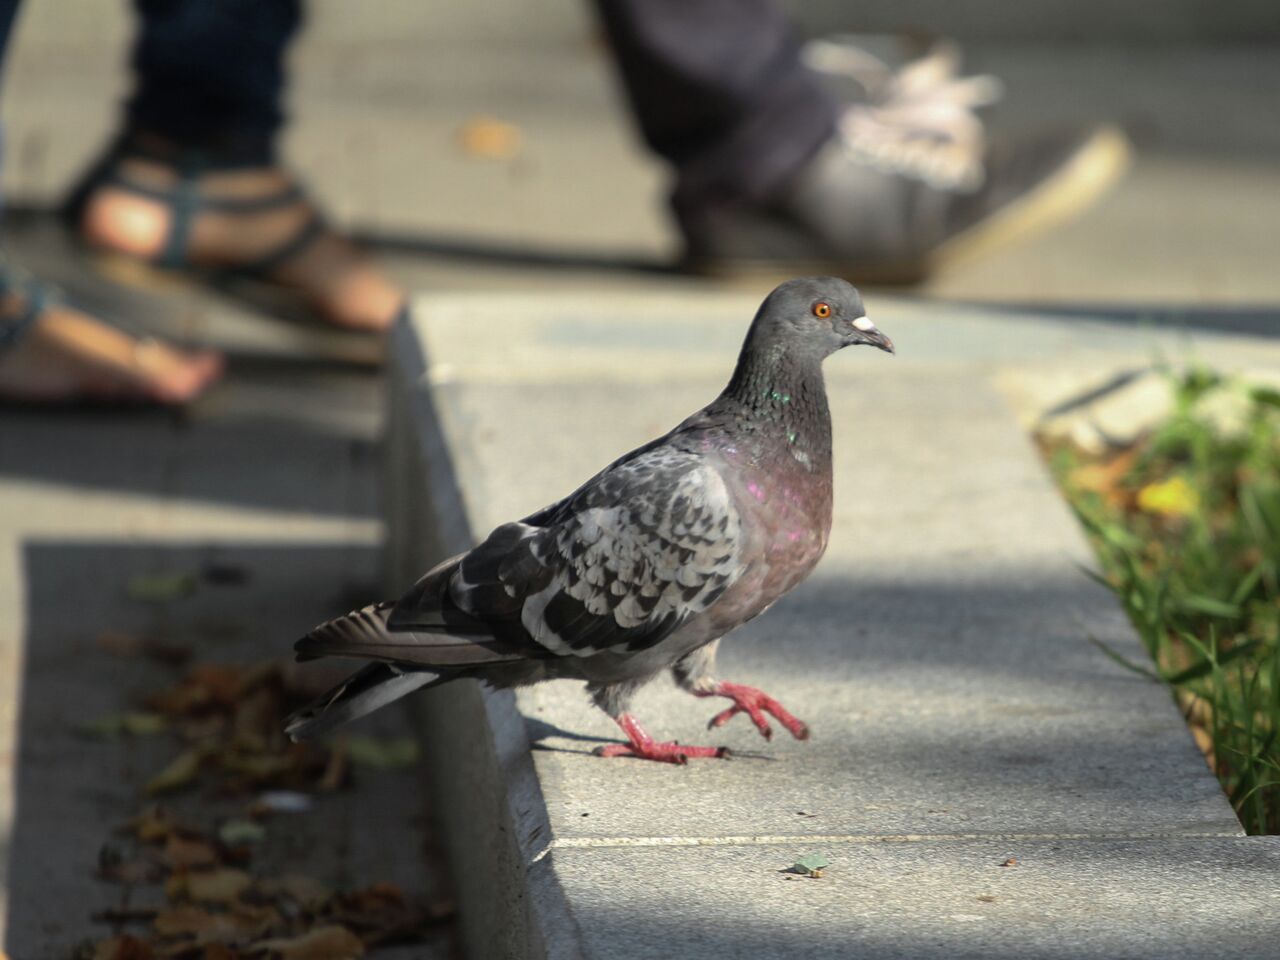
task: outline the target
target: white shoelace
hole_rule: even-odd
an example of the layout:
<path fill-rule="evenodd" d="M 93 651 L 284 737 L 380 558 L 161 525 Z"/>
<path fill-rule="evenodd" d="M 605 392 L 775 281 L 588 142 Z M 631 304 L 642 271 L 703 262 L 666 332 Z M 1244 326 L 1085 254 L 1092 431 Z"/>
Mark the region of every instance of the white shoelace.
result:
<path fill-rule="evenodd" d="M 849 76 L 867 92 L 867 102 L 849 105 L 839 121 L 839 135 L 852 156 L 884 172 L 911 177 L 942 190 L 970 192 L 981 186 L 984 179 L 983 157 L 986 143 L 983 125 L 975 110 L 998 101 L 1004 90 L 999 80 L 991 75 L 959 76 L 960 56 L 958 45 L 949 41 L 936 42 L 924 57 L 910 62 L 895 71 L 877 57 L 849 43 L 835 40 L 816 40 L 805 45 L 804 60 L 812 68 L 828 74 Z"/>

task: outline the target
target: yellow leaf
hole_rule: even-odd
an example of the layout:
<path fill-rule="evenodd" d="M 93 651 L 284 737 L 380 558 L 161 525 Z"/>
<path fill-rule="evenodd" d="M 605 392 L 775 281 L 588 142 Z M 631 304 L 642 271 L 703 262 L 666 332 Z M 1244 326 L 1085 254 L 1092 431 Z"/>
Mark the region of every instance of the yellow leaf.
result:
<path fill-rule="evenodd" d="M 1140 490 L 1137 497 L 1137 504 L 1144 512 L 1173 517 L 1187 516 L 1197 510 L 1200 502 L 1197 491 L 1181 476 L 1174 476 L 1167 480 L 1147 485 Z"/>
<path fill-rule="evenodd" d="M 178 756 L 163 770 L 146 784 L 147 795 L 153 795 L 178 789 L 191 783 L 197 776 L 204 758 L 202 752 L 195 750 L 188 750 Z"/>

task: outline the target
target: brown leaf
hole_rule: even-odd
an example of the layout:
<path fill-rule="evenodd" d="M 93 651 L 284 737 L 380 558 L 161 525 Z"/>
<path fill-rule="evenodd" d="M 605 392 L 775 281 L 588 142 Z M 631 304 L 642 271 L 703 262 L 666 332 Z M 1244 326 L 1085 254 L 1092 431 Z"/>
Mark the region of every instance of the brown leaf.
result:
<path fill-rule="evenodd" d="M 128 885 L 149 884 L 158 882 L 163 875 L 162 867 L 151 860 L 140 859 L 117 863 L 101 868 L 98 873 L 98 877 L 104 881 Z"/>
<path fill-rule="evenodd" d="M 172 875 L 165 883 L 166 895 L 175 900 L 184 898 L 207 903 L 231 903 L 252 886 L 252 879 L 245 871 L 223 868 L 210 871 L 181 871 Z"/>
<path fill-rule="evenodd" d="M 116 925 L 128 923 L 148 922 L 154 919 L 158 912 L 155 908 L 109 908 L 91 913 L 90 918 L 93 922 Z M 0 960 L 3 960 L 3 955 L 0 955 Z"/>
<path fill-rule="evenodd" d="M 135 657 L 143 652 L 145 644 L 144 638 L 138 635 L 122 631 L 109 630 L 101 632 L 96 636 L 95 641 L 99 649 L 114 656 L 123 657 Z"/>
<path fill-rule="evenodd" d="M 330 899 L 333 894 L 331 889 L 313 877 L 301 874 L 289 874 L 276 878 L 266 879 L 260 882 L 259 887 L 264 894 L 271 897 L 285 896 L 304 907 L 315 907 Z"/>
<path fill-rule="evenodd" d="M 128 823 L 127 827 L 142 843 L 158 843 L 164 841 L 178 829 L 178 823 L 171 811 L 159 805 L 152 805 L 145 809 Z"/>
<path fill-rule="evenodd" d="M 330 753 L 325 770 L 317 784 L 317 789 L 322 792 L 335 792 L 347 781 L 349 772 L 347 739 L 343 737 L 338 739 Z"/>
<path fill-rule="evenodd" d="M 253 945 L 254 952 L 270 953 L 282 960 L 357 960 L 365 955 L 364 945 L 358 937 L 344 926 L 329 926 L 315 929 L 298 937 L 269 939 Z"/>
<path fill-rule="evenodd" d="M 219 859 L 215 846 L 208 840 L 175 834 L 171 834 L 166 841 L 164 856 L 172 867 L 209 867 L 217 864 Z"/>
<path fill-rule="evenodd" d="M 234 704 L 241 682 L 243 667 L 226 664 L 199 664 L 192 668 L 178 684 L 149 699 L 148 703 L 152 708 L 173 716 L 186 716 Z"/>
<path fill-rule="evenodd" d="M 91 960 L 153 960 L 155 954 L 151 947 L 144 941 L 131 935 L 114 936 L 95 944 Z M 0 960 L 4 959 L 4 954 L 0 953 Z"/>
<path fill-rule="evenodd" d="M 191 658 L 193 651 L 189 645 L 167 642 L 158 638 L 146 636 L 120 631 L 104 631 L 95 637 L 95 642 L 99 649 L 113 656 L 131 658 L 141 655 L 158 662 L 171 665 L 181 665 Z"/>
<path fill-rule="evenodd" d="M 214 912 L 195 905 L 183 905 L 159 913 L 153 922 L 153 928 L 156 934 L 165 937 L 188 936 L 203 944 L 220 940 L 241 940 L 259 937 L 266 933 L 278 916 L 272 911 L 237 910 L 232 912 Z"/>
<path fill-rule="evenodd" d="M 128 859 L 119 845 L 112 843 L 107 843 L 102 846 L 98 854 L 98 867 L 97 876 L 104 881 L 128 885 L 145 884 L 158 882 L 164 873 L 163 866 L 147 850 L 140 856 L 133 856 Z"/>
<path fill-rule="evenodd" d="M 281 692 L 273 685 L 260 685 L 245 692 L 234 707 L 231 727 L 233 736 L 238 744 L 258 750 L 266 750 L 273 744 L 284 745 L 281 720 L 283 715 Z"/>

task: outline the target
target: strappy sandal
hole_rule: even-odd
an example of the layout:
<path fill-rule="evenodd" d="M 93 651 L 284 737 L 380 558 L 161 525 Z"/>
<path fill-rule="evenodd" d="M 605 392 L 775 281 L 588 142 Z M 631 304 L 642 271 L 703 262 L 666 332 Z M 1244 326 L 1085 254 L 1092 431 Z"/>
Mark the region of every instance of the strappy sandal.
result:
<path fill-rule="evenodd" d="M 56 292 L 37 281 L 20 268 L 0 258 L 0 299 L 17 294 L 23 302 L 17 315 L 5 316 L 0 312 L 0 352 L 9 349 L 27 334 L 53 299 Z"/>
<path fill-rule="evenodd" d="M 215 354 L 183 355 L 150 338 L 136 339 L 71 306 L 58 289 L 44 285 L 0 256 L 0 296 L 7 301 L 0 313 L 0 405 L 7 407 L 98 407 L 181 406 L 194 399 L 221 374 L 222 360 Z M 50 324 L 36 350 L 21 357 L 7 355 L 42 323 Z"/>
<path fill-rule="evenodd" d="M 154 289 L 173 285 L 175 281 L 194 280 L 272 312 L 299 317 L 314 316 L 313 304 L 303 290 L 269 276 L 279 267 L 300 255 L 330 230 L 324 216 L 309 202 L 305 190 L 296 183 L 267 196 L 249 198 L 209 196 L 201 190 L 200 178 L 210 173 L 244 169 L 244 165 L 223 163 L 205 153 L 191 150 L 160 151 L 123 137 L 95 164 L 75 188 L 63 208 L 62 218 L 79 240 L 88 203 L 98 189 L 109 186 L 158 203 L 171 213 L 168 233 L 160 254 L 148 258 L 91 247 L 88 255 L 104 274 L 124 285 Z M 246 261 L 226 266 L 207 266 L 192 262 L 189 247 L 195 219 L 205 213 L 251 216 L 292 207 L 308 201 L 309 216 L 287 237 L 265 253 Z M 147 160 L 173 169 L 178 179 L 171 187 L 159 188 L 133 180 L 120 169 L 123 161 L 130 159 Z"/>

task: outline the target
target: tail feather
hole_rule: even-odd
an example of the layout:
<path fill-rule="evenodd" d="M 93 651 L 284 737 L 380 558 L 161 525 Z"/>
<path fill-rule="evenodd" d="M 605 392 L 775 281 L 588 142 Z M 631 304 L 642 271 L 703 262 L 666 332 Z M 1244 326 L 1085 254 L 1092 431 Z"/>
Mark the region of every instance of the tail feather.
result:
<path fill-rule="evenodd" d="M 318 737 L 343 724 L 372 712 L 418 689 L 448 681 L 451 677 L 436 671 L 421 669 L 403 672 L 386 663 L 373 663 L 359 670 L 341 684 L 286 719 L 285 732 L 295 741 Z"/>
<path fill-rule="evenodd" d="M 450 667 L 474 665 L 521 658 L 526 655 L 491 635 L 460 635 L 442 632 L 388 630 L 388 618 L 396 605 L 391 602 L 379 602 L 328 621 L 313 630 L 295 644 L 297 659 L 303 661 L 328 656 L 356 657 L 432 667 Z"/>

